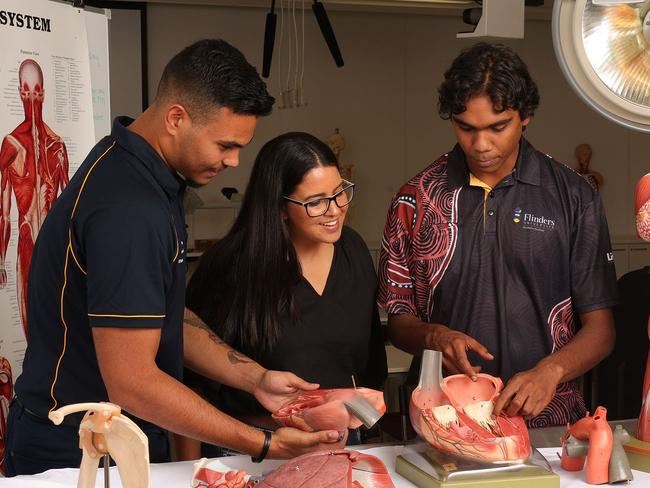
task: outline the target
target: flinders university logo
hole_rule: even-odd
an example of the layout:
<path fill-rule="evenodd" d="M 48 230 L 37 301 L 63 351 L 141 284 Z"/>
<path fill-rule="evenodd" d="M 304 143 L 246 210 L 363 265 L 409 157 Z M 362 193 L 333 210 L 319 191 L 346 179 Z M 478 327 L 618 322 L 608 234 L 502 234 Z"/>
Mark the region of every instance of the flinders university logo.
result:
<path fill-rule="evenodd" d="M 523 210 L 519 207 L 517 207 L 513 210 L 512 217 L 513 222 L 521 225 L 523 229 L 532 230 L 542 232 L 553 230 L 555 226 L 555 221 L 547 217 Z"/>

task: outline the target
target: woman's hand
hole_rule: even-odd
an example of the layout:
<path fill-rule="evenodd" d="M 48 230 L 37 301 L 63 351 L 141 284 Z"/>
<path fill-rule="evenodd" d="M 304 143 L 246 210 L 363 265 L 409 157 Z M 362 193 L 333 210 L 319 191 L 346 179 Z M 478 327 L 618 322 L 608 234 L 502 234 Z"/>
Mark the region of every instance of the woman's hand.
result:
<path fill-rule="evenodd" d="M 252 392 L 256 399 L 269 411 L 273 413 L 298 395 L 302 391 L 314 390 L 319 388 L 319 384 L 307 382 L 294 374 L 289 372 L 266 370 L 262 375 Z"/>

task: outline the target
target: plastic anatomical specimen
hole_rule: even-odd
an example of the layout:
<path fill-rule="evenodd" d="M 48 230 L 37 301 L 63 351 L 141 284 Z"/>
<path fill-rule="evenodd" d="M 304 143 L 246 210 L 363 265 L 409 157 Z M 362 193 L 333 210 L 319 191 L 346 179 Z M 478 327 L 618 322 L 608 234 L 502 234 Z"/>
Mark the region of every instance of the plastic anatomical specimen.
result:
<path fill-rule="evenodd" d="M 273 414 L 273 418 L 283 425 L 297 428 L 304 431 L 335 430 L 340 432 L 348 428 L 357 428 L 363 424 L 367 427 L 374 425 L 385 412 L 386 408 L 382 392 L 366 388 L 339 389 L 304 391 Z"/>
<path fill-rule="evenodd" d="M 531 447 L 527 428 L 522 417 L 508 417 L 503 414 L 496 416 L 492 413 L 495 399 L 504 386 L 501 379 L 485 374 L 478 374 L 476 382 L 465 375 L 453 375 L 442 379 L 442 353 L 425 349 L 422 358 L 419 384 L 411 396 L 410 411 L 411 422 L 418 435 L 438 450 L 456 456 L 486 462 L 511 462 L 524 460 L 531 454 Z"/>
<path fill-rule="evenodd" d="M 248 477 L 241 471 L 231 471 L 218 460 L 212 461 L 203 460 L 195 465 L 195 473 L 191 484 L 192 488 L 279 488 L 302 487 L 353 488 L 394 488 L 394 485 L 384 464 L 379 458 L 355 451 L 337 450 L 310 453 L 291 459 L 264 477 Z"/>
<path fill-rule="evenodd" d="M 639 236 L 646 241 L 650 241 L 650 174 L 646 174 L 639 181 L 636 186 L 635 193 L 635 202 L 636 222 L 637 232 Z M 647 360 L 642 393 L 642 405 L 637 426 L 637 437 L 643 441 L 650 442 L 650 351 Z M 648 334 L 650 338 L 650 318 L 649 316 L 648 327 Z"/>
<path fill-rule="evenodd" d="M 561 440 L 563 447 L 561 462 L 562 468 L 568 471 L 580 471 L 585 465 L 586 477 L 586 482 L 590 484 L 615 483 L 622 481 L 629 481 L 633 479 L 629 463 L 623 447 L 630 440 L 630 436 L 619 424 L 613 433 L 606 419 L 607 412 L 605 408 L 599 406 L 592 417 L 588 414 L 567 428 L 567 433 Z"/>
<path fill-rule="evenodd" d="M 245 488 L 249 478 L 244 470 L 231 470 L 224 464 L 217 460 L 209 461 L 205 458 L 203 458 L 194 464 L 194 472 L 191 484 L 191 488 Z"/>
<path fill-rule="evenodd" d="M 0 473 L 4 474 L 5 464 L 5 449 L 6 427 L 6 422 L 9 410 L 9 406 L 13 396 L 13 383 L 11 366 L 7 358 L 0 356 Z"/>
<path fill-rule="evenodd" d="M 249 487 L 264 488 L 281 488 L 306 486 L 336 488 L 393 488 L 394 485 L 383 462 L 375 456 L 363 454 L 356 451 L 340 450 L 336 451 L 309 453 L 290 460 L 268 475 L 258 484 L 254 485 L 249 481 Z"/>
<path fill-rule="evenodd" d="M 138 426 L 130 419 L 121 414 L 121 408 L 113 403 L 88 403 L 72 404 L 50 412 L 48 416 L 52 422 L 59 426 L 67 414 L 87 411 L 79 425 L 80 447 L 83 451 L 77 488 L 94 488 L 99 460 L 105 454 L 109 454 L 117 466 L 123 488 L 149 488 L 150 482 L 148 440 L 146 436 Z"/>

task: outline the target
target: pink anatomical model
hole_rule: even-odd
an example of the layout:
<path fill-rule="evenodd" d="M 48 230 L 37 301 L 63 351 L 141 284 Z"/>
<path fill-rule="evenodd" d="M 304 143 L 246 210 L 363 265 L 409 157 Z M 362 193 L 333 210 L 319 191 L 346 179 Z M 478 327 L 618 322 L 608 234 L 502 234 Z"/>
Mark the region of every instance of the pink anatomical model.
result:
<path fill-rule="evenodd" d="M 577 471 L 582 470 L 586 460 L 586 483 L 595 484 L 613 483 L 632 480 L 632 474 L 627 457 L 622 445 L 629 442 L 630 438 L 628 433 L 619 425 L 613 433 L 607 421 L 607 410 L 603 407 L 598 407 L 593 416 L 587 415 L 573 424 L 567 426 L 567 433 L 561 439 L 563 450 L 561 460 L 561 467 L 568 471 Z"/>
<path fill-rule="evenodd" d="M 6 422 L 10 403 L 13 396 L 13 386 L 11 366 L 8 360 L 4 357 L 0 356 L 0 473 L 4 474 L 5 448 Z"/>
<path fill-rule="evenodd" d="M 636 226 L 638 235 L 646 241 L 650 241 L 650 174 L 645 174 L 636 185 L 635 197 Z M 637 437 L 642 440 L 650 443 L 650 353 L 648 353 L 642 393 L 642 405 L 637 427 Z M 650 318 L 649 316 L 648 327 L 648 333 L 650 338 Z"/>
<path fill-rule="evenodd" d="M 196 467 L 191 484 L 191 488 L 245 488 L 248 478 L 245 471 L 241 470 L 217 470 L 204 467 L 208 460 L 203 458 Z"/>
<path fill-rule="evenodd" d="M 375 456 L 365 454 L 355 451 L 339 450 L 337 451 L 324 451 L 306 454 L 290 460 L 268 475 L 258 484 L 249 481 L 249 488 L 323 487 L 332 488 L 395 488 L 383 462 Z"/>
<path fill-rule="evenodd" d="M 382 392 L 366 388 L 337 389 L 305 391 L 274 413 L 273 418 L 283 425 L 297 428 L 304 431 L 335 430 L 340 432 L 349 428 L 357 428 L 363 424 L 370 428 L 385 413 L 386 409 Z"/>
<path fill-rule="evenodd" d="M 29 267 L 33 248 L 38 231 L 59 193 L 68 184 L 68 157 L 64 142 L 43 120 L 42 113 L 44 97 L 44 83 L 42 70 L 37 62 L 28 58 L 19 67 L 19 91 L 24 110 L 24 121 L 3 139 L 0 151 L 0 288 L 5 288 L 7 280 L 5 264 L 11 231 L 10 226 L 10 210 L 12 189 L 16 201 L 18 212 L 18 227 L 16 287 L 21 318 L 25 334 L 27 333 L 26 300 Z"/>
<path fill-rule="evenodd" d="M 337 450 L 310 453 L 291 459 L 263 477 L 248 477 L 245 472 L 231 470 L 219 460 L 208 461 L 205 457 L 195 465 L 195 470 L 191 485 L 192 488 L 271 488 L 307 487 L 348 488 L 394 488 L 394 485 L 384 464 L 379 458 L 356 451 Z"/>
<path fill-rule="evenodd" d="M 495 399 L 504 386 L 501 379 L 485 374 L 478 374 L 476 382 L 465 375 L 455 375 L 442 379 L 442 353 L 425 349 L 422 358 L 419 384 L 411 396 L 410 411 L 411 423 L 420 437 L 437 449 L 448 454 L 485 462 L 507 462 L 522 461 L 530 455 L 531 449 L 528 431 L 523 418 L 519 417 L 496 416 L 492 413 Z"/>

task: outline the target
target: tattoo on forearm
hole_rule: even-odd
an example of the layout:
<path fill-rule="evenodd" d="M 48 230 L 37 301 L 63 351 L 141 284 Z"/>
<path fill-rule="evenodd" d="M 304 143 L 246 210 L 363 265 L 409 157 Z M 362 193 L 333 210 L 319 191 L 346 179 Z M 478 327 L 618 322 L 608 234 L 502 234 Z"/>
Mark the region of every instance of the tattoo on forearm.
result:
<path fill-rule="evenodd" d="M 217 344 L 222 345 L 226 343 L 210 329 L 203 321 L 193 314 L 190 317 L 186 314 L 184 318 L 184 323 L 193 327 L 195 327 L 206 331 L 210 340 Z"/>
<path fill-rule="evenodd" d="M 234 350 L 230 350 L 229 352 L 228 350 L 228 357 L 231 364 L 235 364 L 252 363 L 253 361 L 244 355 Z"/>

